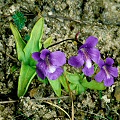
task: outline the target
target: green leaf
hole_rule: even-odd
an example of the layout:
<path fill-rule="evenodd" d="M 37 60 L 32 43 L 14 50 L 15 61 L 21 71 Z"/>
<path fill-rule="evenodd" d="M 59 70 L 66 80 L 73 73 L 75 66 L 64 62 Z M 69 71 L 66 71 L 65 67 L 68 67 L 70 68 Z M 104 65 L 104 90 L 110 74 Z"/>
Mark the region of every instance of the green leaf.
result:
<path fill-rule="evenodd" d="M 96 63 L 94 66 L 94 73 L 96 73 L 98 69 L 98 65 Z"/>
<path fill-rule="evenodd" d="M 66 92 L 69 92 L 67 82 L 65 76 L 64 78 L 64 74 L 63 74 L 58 78 L 63 87 L 65 88 Z"/>
<path fill-rule="evenodd" d="M 102 90 L 99 90 L 99 98 L 102 99 Z"/>
<path fill-rule="evenodd" d="M 50 46 L 52 42 L 52 37 L 49 37 L 49 38 L 45 40 L 43 44 L 44 48 L 46 48 Z"/>
<path fill-rule="evenodd" d="M 45 84 L 48 84 L 48 79 L 46 77 L 44 80 L 42 79 L 38 76 L 37 76 L 39 81 Z"/>
<path fill-rule="evenodd" d="M 82 93 L 87 89 L 80 84 L 75 84 L 71 83 L 70 85 L 70 89 L 73 90 L 75 90 L 77 96 L 78 95 Z"/>
<path fill-rule="evenodd" d="M 29 64 L 31 66 L 35 66 L 36 64 L 35 60 L 33 60 L 31 56 L 33 52 L 39 52 L 42 46 L 41 41 L 42 36 L 43 34 L 44 20 L 43 18 L 42 18 L 38 20 L 34 26 L 31 33 L 30 38 L 27 44 L 24 49 L 25 54 L 26 64 Z"/>
<path fill-rule="evenodd" d="M 76 94 L 78 95 L 86 91 L 86 88 L 80 84 L 79 84 L 77 85 L 76 86 Z"/>
<path fill-rule="evenodd" d="M 16 71 L 19 67 L 17 65 L 13 65 L 10 69 L 11 74 L 12 73 Z"/>
<path fill-rule="evenodd" d="M 76 88 L 76 84 L 71 83 L 70 85 L 70 89 L 73 90 L 77 89 Z"/>
<path fill-rule="evenodd" d="M 30 67 L 30 66 L 23 63 L 22 62 L 20 73 L 18 84 L 18 97 L 24 96 L 27 91 L 28 88 L 32 80 L 36 74 L 36 69 L 32 67 Z"/>
<path fill-rule="evenodd" d="M 16 46 L 18 58 L 19 61 L 24 61 L 24 51 L 23 50 L 26 45 L 26 44 L 23 40 L 19 32 L 15 26 L 11 23 L 10 22 L 10 27 L 15 38 Z"/>
<path fill-rule="evenodd" d="M 61 95 L 61 84 L 59 80 L 58 79 L 56 80 L 48 80 L 50 84 L 51 85 L 53 90 L 58 97 L 62 96 Z"/>
<path fill-rule="evenodd" d="M 26 19 L 23 14 L 22 12 L 16 11 L 14 15 L 12 17 L 14 22 L 20 31 L 25 25 Z"/>
<path fill-rule="evenodd" d="M 86 88 L 85 87 L 81 85 L 81 82 L 84 80 L 83 75 L 84 74 L 80 75 L 76 73 L 73 74 L 71 73 L 66 72 L 66 76 L 68 80 L 70 83 L 70 88 L 71 90 L 75 90 L 77 95 L 80 94 L 86 90 Z"/>
<path fill-rule="evenodd" d="M 107 88 L 105 87 L 103 82 L 100 83 L 94 80 L 93 80 L 90 82 L 89 82 L 85 79 L 84 81 L 83 79 L 82 85 L 87 88 L 94 90 L 105 90 Z"/>
<path fill-rule="evenodd" d="M 28 42 L 28 41 L 30 38 L 29 34 L 27 34 L 24 36 L 24 40 Z"/>
<path fill-rule="evenodd" d="M 67 77 L 69 82 L 71 83 L 78 84 L 80 83 L 80 78 L 79 74 L 76 73 L 72 74 L 73 73 L 66 72 L 66 77 Z"/>

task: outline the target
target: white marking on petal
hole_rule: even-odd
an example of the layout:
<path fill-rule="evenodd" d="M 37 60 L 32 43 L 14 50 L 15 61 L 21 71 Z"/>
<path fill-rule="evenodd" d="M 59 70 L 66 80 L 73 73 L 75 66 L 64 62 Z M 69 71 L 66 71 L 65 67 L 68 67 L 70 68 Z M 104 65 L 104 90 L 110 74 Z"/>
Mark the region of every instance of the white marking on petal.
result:
<path fill-rule="evenodd" d="M 92 63 L 90 59 L 87 59 L 86 62 L 86 66 L 87 68 L 91 68 L 92 67 Z"/>
<path fill-rule="evenodd" d="M 49 64 L 48 69 L 49 74 L 50 73 L 54 73 L 56 69 L 56 67 L 54 66 L 50 66 Z"/>
<path fill-rule="evenodd" d="M 108 79 L 110 79 L 110 75 L 108 71 L 104 65 L 103 68 L 105 71 L 107 78 Z"/>

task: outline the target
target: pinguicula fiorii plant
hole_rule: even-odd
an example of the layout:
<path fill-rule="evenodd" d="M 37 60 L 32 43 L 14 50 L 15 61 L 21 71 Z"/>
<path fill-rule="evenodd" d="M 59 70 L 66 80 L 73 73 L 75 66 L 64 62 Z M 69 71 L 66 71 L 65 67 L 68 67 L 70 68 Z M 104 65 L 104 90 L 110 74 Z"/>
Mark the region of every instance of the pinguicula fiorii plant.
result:
<path fill-rule="evenodd" d="M 31 82 L 36 74 L 41 82 L 45 80 L 49 82 L 57 96 L 61 96 L 61 92 L 64 88 L 68 93 L 69 89 L 71 92 L 72 90 L 76 91 L 76 94 L 80 94 L 86 90 L 87 88 L 95 90 L 102 90 L 107 89 L 105 88 L 114 84 L 114 77 L 118 77 L 118 71 L 116 67 L 112 67 L 112 66 L 114 62 L 112 58 L 107 58 L 105 64 L 104 62 L 101 58 L 100 52 L 96 46 L 98 42 L 97 38 L 93 36 L 89 36 L 86 40 L 86 42 L 80 46 L 79 47 L 77 56 L 71 56 L 68 60 L 68 64 L 72 66 L 83 70 L 79 73 L 77 72 L 71 73 L 67 71 L 67 69 L 63 66 L 67 63 L 66 60 L 67 54 L 66 56 L 64 52 L 58 51 L 50 51 L 49 48 L 55 45 L 57 45 L 57 43 L 51 45 L 52 40 L 53 39 L 49 38 L 44 42 L 41 41 L 43 33 L 44 20 L 45 19 L 41 18 L 36 23 L 32 30 L 29 41 L 25 43 L 16 27 L 11 23 L 10 24 L 11 29 L 15 38 L 16 45 L 17 49 L 18 59 L 21 63 L 21 67 L 19 79 L 18 84 L 18 97 L 24 96 Z M 98 64 L 99 68 L 97 69 L 101 70 L 97 73 L 94 70 L 95 63 L 96 64 Z M 92 78 L 92 80 L 88 83 L 86 76 L 88 76 Z M 79 40 L 73 39 L 70 40 L 74 41 L 78 41 Z M 93 73 L 95 77 L 95 79 L 94 80 L 93 78 Z M 66 41 L 68 40 L 64 40 L 62 41 Z M 63 86 L 62 88 L 60 87 Z"/>
<path fill-rule="evenodd" d="M 72 56 L 68 61 L 69 65 L 76 67 L 78 67 L 78 68 L 82 66 L 83 66 L 84 62 L 85 64 L 83 70 L 82 68 L 83 73 L 87 76 L 90 76 L 94 74 L 94 66 L 92 65 L 92 61 L 96 63 L 98 63 L 100 59 L 100 51 L 96 48 L 95 47 L 98 42 L 98 39 L 93 36 L 91 36 L 87 38 L 85 44 L 84 44 L 81 46 L 80 47 L 78 51 L 78 55 L 76 56 Z"/>
<path fill-rule="evenodd" d="M 39 77 L 44 80 L 47 76 L 50 80 L 55 80 L 62 75 L 63 71 L 64 70 L 60 67 L 63 66 L 66 62 L 66 58 L 64 53 L 60 51 L 51 52 L 47 49 L 45 49 L 40 52 L 42 53 L 38 52 L 34 52 L 32 55 L 33 58 L 38 62 L 36 66 L 36 71 Z"/>
<path fill-rule="evenodd" d="M 107 86 L 108 87 L 114 84 L 114 77 L 118 77 L 118 70 L 116 67 L 112 67 L 114 62 L 112 58 L 107 58 L 104 62 L 101 58 L 100 52 L 97 48 L 96 46 L 98 42 L 97 38 L 93 36 L 89 36 L 84 44 L 79 42 L 78 37 L 78 32 L 75 37 L 76 38 L 68 39 L 67 39 L 51 45 L 52 41 L 51 37 L 46 40 L 42 43 L 41 39 L 42 39 L 44 23 L 44 19 L 40 18 L 36 23 L 32 29 L 29 41 L 25 43 L 16 27 L 11 23 L 10 22 L 10 27 L 15 38 L 16 45 L 17 51 L 18 59 L 21 63 L 21 67 L 20 74 L 18 82 L 18 97 L 24 96 L 27 91 L 30 84 L 34 78 L 36 74 L 40 82 L 46 83 L 45 81 L 49 82 L 55 93 L 58 97 L 60 97 L 62 92 L 62 89 L 66 90 L 69 94 L 71 98 L 72 104 L 72 120 L 74 119 L 73 111 L 74 107 L 73 102 L 73 96 L 72 98 L 73 92 L 71 91 L 75 91 L 75 94 L 81 94 L 81 93 L 86 91 L 87 88 L 94 90 L 105 90 Z M 76 56 L 71 56 L 66 62 L 66 58 L 67 56 L 64 52 L 58 51 L 50 51 L 49 48 L 67 40 L 77 41 L 78 45 L 78 55 Z M 82 69 L 79 73 L 75 71 L 74 73 L 71 73 L 67 71 L 66 67 L 63 66 L 68 62 L 68 64 L 76 68 Z M 90 77 L 91 81 L 86 80 Z M 95 69 L 97 69 L 98 67 L 99 71 Z"/>
<path fill-rule="evenodd" d="M 98 64 L 100 68 L 100 72 L 97 73 L 95 77 L 95 80 L 99 82 L 100 82 L 104 81 L 104 85 L 108 87 L 112 85 L 113 83 L 114 85 L 114 77 L 117 77 L 118 75 L 118 69 L 116 67 L 112 67 L 112 66 L 114 62 L 115 61 L 111 58 L 106 58 L 106 62 L 105 62 L 102 60 L 100 60 Z"/>

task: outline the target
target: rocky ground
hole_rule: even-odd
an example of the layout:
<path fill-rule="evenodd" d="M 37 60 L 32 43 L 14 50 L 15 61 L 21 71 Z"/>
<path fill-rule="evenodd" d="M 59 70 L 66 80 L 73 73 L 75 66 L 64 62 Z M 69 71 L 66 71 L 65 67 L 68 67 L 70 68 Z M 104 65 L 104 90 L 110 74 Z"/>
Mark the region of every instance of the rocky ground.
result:
<path fill-rule="evenodd" d="M 33 26 L 40 16 L 43 16 L 45 20 L 44 30 L 43 41 L 51 36 L 53 39 L 53 43 L 69 38 L 74 38 L 75 34 L 80 31 L 81 42 L 85 43 L 84 42 L 87 37 L 91 35 L 96 36 L 99 40 L 98 48 L 100 49 L 103 58 L 109 57 L 113 58 L 115 62 L 115 66 L 117 66 L 120 71 L 120 0 L 62 0 L 5 0 L 0 0 L 0 58 L 0 108 L 0 120 L 69 120 L 69 116 L 71 116 L 71 101 L 69 97 L 65 92 L 61 99 L 56 99 L 56 97 L 50 86 L 40 83 L 36 78 L 33 80 L 25 97 L 18 99 L 17 94 L 17 84 L 19 75 L 20 67 L 20 63 L 17 59 L 16 49 L 15 47 L 14 36 L 13 36 L 9 26 L 10 21 L 13 22 L 12 16 L 14 15 L 15 11 L 20 11 L 25 15 L 26 19 L 25 27 L 20 31 L 23 37 L 27 34 L 29 34 Z M 103 91 L 98 91 L 88 90 L 84 93 L 74 98 L 75 120 L 120 120 L 120 72 L 119 73 L 119 77 L 115 79 L 115 84 Z M 52 50 L 60 50 L 65 51 L 68 57 L 76 53 L 76 45 L 69 43 L 62 43 L 50 49 Z M 69 115 L 67 115 L 64 112 L 54 105 L 57 105 L 66 111 Z M 48 97 L 52 98 L 49 101 Z M 52 105 L 49 104 L 52 103 Z"/>

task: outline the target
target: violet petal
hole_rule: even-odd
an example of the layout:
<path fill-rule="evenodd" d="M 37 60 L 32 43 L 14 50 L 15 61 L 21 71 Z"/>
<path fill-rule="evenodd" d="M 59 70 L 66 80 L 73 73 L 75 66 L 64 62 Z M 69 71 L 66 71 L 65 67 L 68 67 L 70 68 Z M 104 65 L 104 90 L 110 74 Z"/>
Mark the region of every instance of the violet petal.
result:
<path fill-rule="evenodd" d="M 99 60 L 98 65 L 101 69 L 104 65 L 105 64 L 103 60 L 101 60 L 103 59 Z"/>
<path fill-rule="evenodd" d="M 80 49 L 83 48 L 91 48 L 95 47 L 98 42 L 98 39 L 97 38 L 93 36 L 89 36 L 86 40 L 85 44 L 83 44 L 80 48 Z"/>
<path fill-rule="evenodd" d="M 52 73 L 56 71 L 56 66 L 50 65 L 48 66 L 47 67 L 47 72 Z"/>
<path fill-rule="evenodd" d="M 88 51 L 88 53 L 91 59 L 96 63 L 98 63 L 100 59 L 100 51 L 96 48 L 90 48 Z"/>
<path fill-rule="evenodd" d="M 52 73 L 47 72 L 47 76 L 50 80 L 54 80 L 58 79 L 58 77 L 62 75 L 63 71 L 64 70 L 60 67 L 56 68 L 56 71 Z"/>
<path fill-rule="evenodd" d="M 108 70 L 111 75 L 115 77 L 119 76 L 118 75 L 118 71 L 116 67 L 109 67 Z"/>
<path fill-rule="evenodd" d="M 107 87 L 112 86 L 110 85 L 114 84 L 114 80 L 112 76 L 111 75 L 109 79 L 106 78 L 108 77 L 105 77 L 104 81 L 104 85 Z"/>
<path fill-rule="evenodd" d="M 66 58 L 64 53 L 60 51 L 58 51 L 50 53 L 49 59 L 51 64 L 57 66 L 61 66 L 65 64 L 66 62 Z"/>
<path fill-rule="evenodd" d="M 114 62 L 115 61 L 111 58 L 106 58 L 106 60 L 105 64 L 109 65 L 110 67 Z"/>
<path fill-rule="evenodd" d="M 48 49 L 45 49 L 41 51 L 40 57 L 42 60 L 46 60 L 45 59 L 47 56 L 48 54 L 49 56 L 50 52 Z"/>
<path fill-rule="evenodd" d="M 94 67 L 92 66 L 91 68 L 87 68 L 86 66 L 82 69 L 83 73 L 87 76 L 92 76 L 90 75 L 94 74 Z"/>
<path fill-rule="evenodd" d="M 86 61 L 86 66 L 87 68 L 91 68 L 92 67 L 92 63 L 91 59 L 87 58 Z"/>
<path fill-rule="evenodd" d="M 41 59 L 36 66 L 37 68 L 37 73 L 39 76 L 39 77 L 43 79 L 44 77 L 45 79 L 46 73 L 45 69 L 46 70 L 47 69 L 47 65 L 46 65 L 45 61 L 44 61 Z"/>
<path fill-rule="evenodd" d="M 72 66 L 77 68 L 81 67 L 84 63 L 83 56 L 79 54 L 76 56 L 69 57 L 71 58 L 68 60 L 68 64 Z"/>
<path fill-rule="evenodd" d="M 38 76 L 43 80 L 44 80 L 46 76 L 44 74 L 42 70 L 37 68 L 36 73 L 37 71 Z"/>
<path fill-rule="evenodd" d="M 104 80 L 105 76 L 105 71 L 101 69 L 100 72 L 97 73 L 95 77 L 95 80 L 98 82 L 102 82 Z"/>
<path fill-rule="evenodd" d="M 36 52 L 32 53 L 32 58 L 36 60 L 37 61 L 39 61 L 40 57 L 40 52 Z"/>
<path fill-rule="evenodd" d="M 40 60 L 36 66 L 40 69 L 45 70 L 46 70 L 47 66 L 46 62 L 44 60 L 40 59 Z"/>

